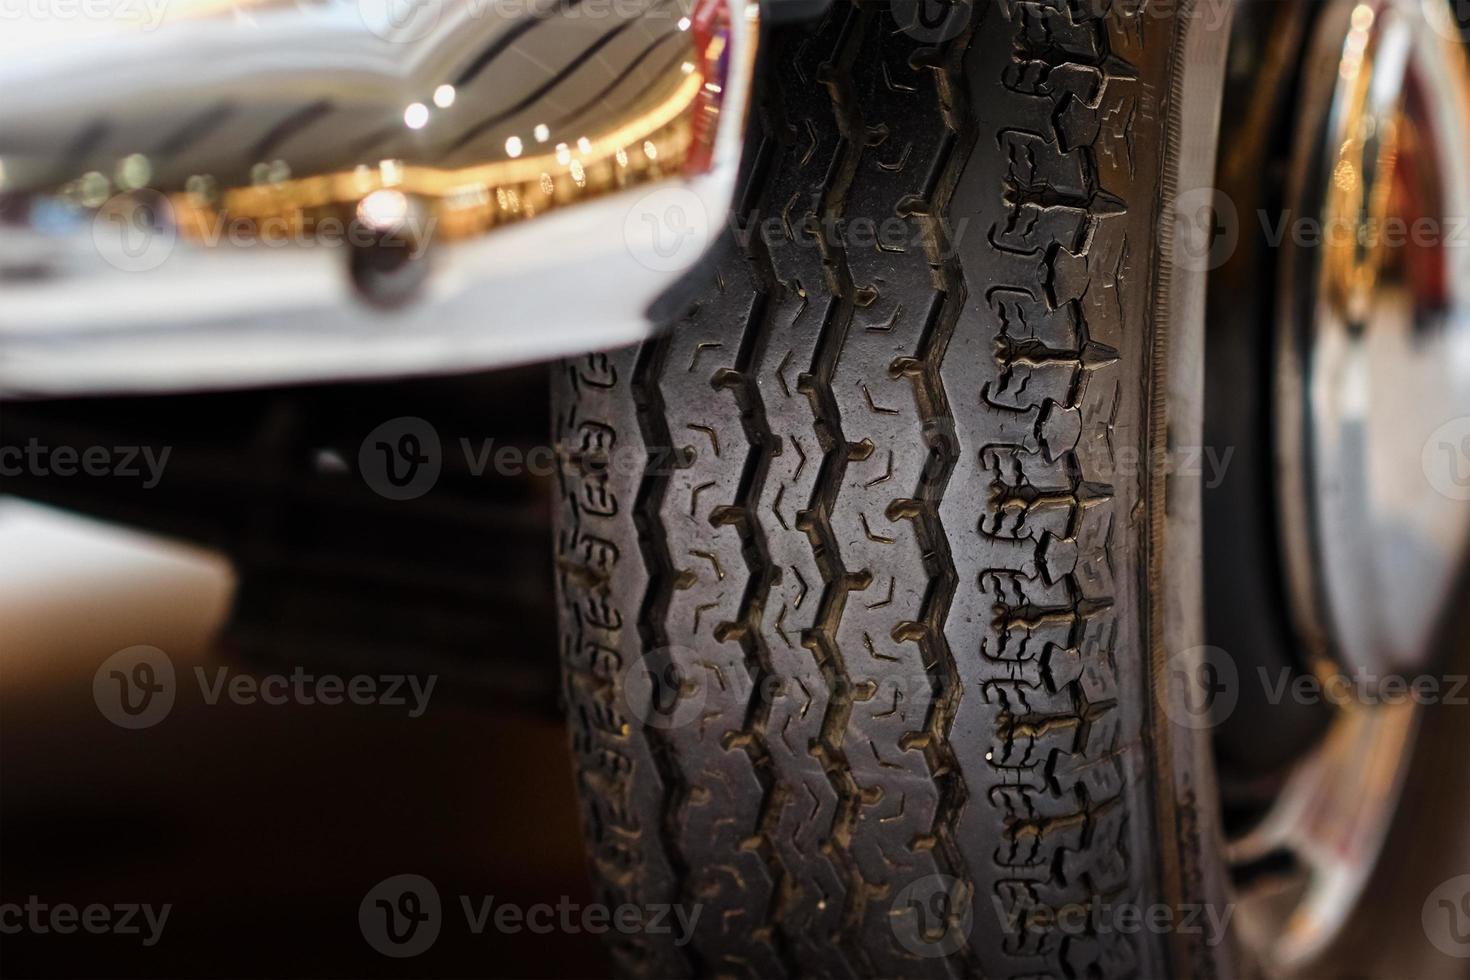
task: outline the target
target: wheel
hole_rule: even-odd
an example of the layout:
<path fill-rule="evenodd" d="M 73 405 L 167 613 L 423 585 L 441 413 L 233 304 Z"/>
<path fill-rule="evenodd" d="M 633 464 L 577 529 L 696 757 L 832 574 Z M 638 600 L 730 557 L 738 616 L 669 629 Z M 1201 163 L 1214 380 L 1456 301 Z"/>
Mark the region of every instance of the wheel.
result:
<path fill-rule="evenodd" d="M 1205 444 L 1233 448 L 1231 469 L 1203 497 L 1208 642 L 1233 679 L 1233 713 L 1211 730 L 1225 810 L 1236 932 L 1264 974 L 1275 976 L 1462 976 L 1470 947 L 1470 841 L 1463 818 L 1470 791 L 1461 758 L 1470 724 L 1464 571 L 1470 519 L 1463 468 L 1470 445 L 1470 373 L 1452 352 L 1470 338 L 1463 217 L 1470 202 L 1470 66 L 1465 7 L 1432 0 L 1247 5 L 1236 20 L 1217 178 L 1235 248 L 1209 272 Z M 1285 678 L 1300 686 L 1293 695 L 1276 686 Z"/>
<path fill-rule="evenodd" d="M 1171 934 L 1221 925 L 1205 914 L 1201 865 L 1212 838 L 1207 806 L 1183 813 L 1174 786 L 1183 760 L 1209 771 L 1193 749 L 1171 750 L 1167 721 L 1153 705 L 1149 542 L 1161 500 L 1153 466 L 1168 248 L 1165 211 L 1185 20 L 1129 1 L 1085 9 L 1050 0 L 1013 0 L 919 18 L 915 4 L 839 3 L 817 29 L 780 34 L 764 54 L 765 97 L 746 196 L 690 315 L 654 343 L 564 363 L 554 382 L 556 438 L 564 456 L 557 539 L 565 688 L 594 873 L 611 904 L 680 904 L 701 909 L 688 943 L 646 933 L 618 938 L 618 967 L 631 975 L 1156 976 L 1169 972 Z M 1191 920 L 1149 930 L 1123 919 L 1154 907 Z M 1222 935 L 1187 955 L 1215 957 Z"/>

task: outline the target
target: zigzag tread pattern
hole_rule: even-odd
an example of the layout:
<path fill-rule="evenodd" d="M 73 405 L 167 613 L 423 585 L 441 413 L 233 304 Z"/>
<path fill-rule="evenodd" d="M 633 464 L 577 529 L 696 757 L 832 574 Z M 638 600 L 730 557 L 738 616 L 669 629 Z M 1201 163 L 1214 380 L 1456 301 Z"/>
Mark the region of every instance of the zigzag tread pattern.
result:
<path fill-rule="evenodd" d="M 556 419 L 562 466 L 558 537 L 565 690 L 594 873 L 609 902 L 669 901 L 701 906 L 692 941 L 683 949 L 649 936 L 618 937 L 613 954 L 627 975 L 1124 977 L 1154 970 L 1161 954 L 1146 939 L 1116 931 L 1058 931 L 1047 912 L 1148 899 L 1153 872 L 1141 845 L 1150 833 L 1139 602 L 1125 584 L 1138 572 L 1137 479 L 1120 471 L 1119 450 L 1142 445 L 1142 369 L 1148 318 L 1149 206 L 1138 203 L 1156 178 L 1158 104 L 1137 64 L 1145 40 L 1141 1 L 1113 0 L 1094 14 L 1063 0 L 1007 0 L 977 7 L 966 30 L 938 44 L 904 31 L 886 5 L 839 2 L 819 27 L 779 37 L 769 53 L 759 155 L 738 227 L 716 247 L 708 287 L 688 318 L 642 348 L 568 361 L 558 372 Z M 646 678 L 672 702 L 656 712 L 638 697 Z M 602 466 L 616 452 L 637 465 Z"/>

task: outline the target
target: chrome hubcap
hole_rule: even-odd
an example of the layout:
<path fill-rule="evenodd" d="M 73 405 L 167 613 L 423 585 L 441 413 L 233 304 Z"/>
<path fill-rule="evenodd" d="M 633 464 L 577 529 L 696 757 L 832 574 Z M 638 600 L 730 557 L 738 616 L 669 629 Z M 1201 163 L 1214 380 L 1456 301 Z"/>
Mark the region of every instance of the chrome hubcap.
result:
<path fill-rule="evenodd" d="M 1431 640 L 1461 565 L 1470 528 L 1470 509 L 1438 480 L 1432 443 L 1470 409 L 1470 246 L 1464 223 L 1470 216 L 1470 77 L 1463 48 L 1439 18 L 1448 16 L 1444 0 L 1377 0 L 1341 6 L 1327 15 L 1308 69 L 1308 113 L 1317 101 L 1321 121 L 1304 129 L 1288 200 L 1294 234 L 1286 246 L 1277 399 L 1283 526 L 1295 624 L 1317 658 L 1325 658 L 1340 671 L 1369 678 L 1428 669 L 1432 660 Z"/>
<path fill-rule="evenodd" d="M 1470 267 L 1470 66 L 1444 0 L 1367 0 L 1337 3 L 1323 12 L 1304 64 L 1300 116 L 1286 196 L 1274 405 L 1279 486 L 1278 513 L 1291 615 L 1308 664 L 1324 684 L 1346 681 L 1358 695 L 1340 700 L 1324 741 L 1290 773 L 1267 816 L 1229 848 L 1232 865 L 1285 869 L 1262 875 L 1239 897 L 1241 933 L 1273 973 L 1300 973 L 1331 947 L 1359 904 L 1384 844 L 1413 747 L 1419 713 L 1414 698 L 1389 697 L 1384 683 L 1432 675 L 1437 659 L 1434 641 L 1462 571 L 1470 531 Z"/>

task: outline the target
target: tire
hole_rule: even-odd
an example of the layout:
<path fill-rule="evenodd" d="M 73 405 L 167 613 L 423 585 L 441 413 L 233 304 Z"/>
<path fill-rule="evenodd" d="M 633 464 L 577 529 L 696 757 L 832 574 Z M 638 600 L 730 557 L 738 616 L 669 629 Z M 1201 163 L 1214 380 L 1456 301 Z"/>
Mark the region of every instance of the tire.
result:
<path fill-rule="evenodd" d="M 691 940 L 651 931 L 614 938 L 616 966 L 627 975 L 1125 977 L 1213 971 L 1210 951 L 1171 949 L 1177 930 L 1109 927 L 1110 908 L 1187 904 L 1213 844 L 1197 813 L 1180 811 L 1168 729 L 1154 708 L 1149 539 L 1159 515 L 1147 460 L 1162 435 L 1151 421 L 1159 368 L 1156 305 L 1169 276 L 1160 256 L 1180 18 L 1131 0 L 1094 4 L 1039 0 L 983 2 L 932 30 L 898 4 L 839 2 L 820 26 L 774 36 L 765 52 L 759 146 L 734 230 L 719 243 L 695 309 L 666 334 L 640 347 L 566 361 L 554 377 L 555 434 L 563 459 L 556 527 L 564 686 L 593 873 L 608 904 L 698 906 Z"/>

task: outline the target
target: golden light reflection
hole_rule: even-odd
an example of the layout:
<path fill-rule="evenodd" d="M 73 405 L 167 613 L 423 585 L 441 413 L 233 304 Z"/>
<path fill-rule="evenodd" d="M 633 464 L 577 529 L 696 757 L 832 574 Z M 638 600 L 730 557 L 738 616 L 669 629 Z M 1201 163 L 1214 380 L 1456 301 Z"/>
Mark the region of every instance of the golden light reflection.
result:
<path fill-rule="evenodd" d="M 588 196 L 679 173 L 693 148 L 695 116 L 706 79 L 698 72 L 681 78 L 669 96 L 639 116 L 604 132 L 580 136 L 573 147 L 560 142 L 553 151 L 526 155 L 526 145 L 517 137 L 509 137 L 505 146 L 508 159 L 469 167 L 445 169 L 384 159 L 376 168 L 360 166 L 351 171 L 294 179 L 274 179 L 273 165 L 265 163 L 254 186 L 231 188 L 205 196 L 196 185 L 170 199 L 182 214 L 179 229 L 188 238 L 191 230 L 208 227 L 221 215 L 262 226 L 267 221 L 308 232 L 320 220 L 341 214 L 344 208 L 353 208 L 361 220 L 382 218 L 393 202 L 415 197 L 425 200 L 436 215 L 436 234 L 450 240 L 477 235 L 499 224 L 528 218 Z M 546 127 L 539 124 L 532 133 L 539 140 Z M 628 153 L 629 146 L 642 149 L 636 158 Z M 369 200 L 376 202 L 366 212 L 361 208 Z M 395 197 L 376 197 L 389 189 Z"/>
<path fill-rule="evenodd" d="M 694 48 L 665 81 L 664 95 L 637 113 L 602 129 L 554 132 L 548 122 L 536 122 L 527 133 L 501 135 L 503 155 L 492 161 L 460 167 L 431 166 L 393 157 L 339 171 L 293 177 L 284 160 L 260 160 L 251 167 L 249 185 L 220 187 L 208 173 L 190 176 L 180 192 L 170 193 L 183 237 L 207 241 L 200 231 L 226 220 L 234 226 L 286 228 L 309 234 L 324 221 L 353 217 L 375 228 L 416 207 L 428 209 L 438 238 L 453 240 L 479 235 L 498 225 L 526 219 L 598 195 L 680 174 L 703 172 L 711 165 L 725 80 L 727 37 L 723 3 L 704 0 L 697 16 L 680 21 L 679 30 L 687 32 Z M 402 109 L 402 124 L 413 131 L 429 128 L 436 112 L 457 104 L 456 86 L 441 83 L 422 101 L 411 102 Z M 112 190 L 112 181 L 96 172 L 75 182 L 75 198 L 105 200 Z M 119 184 L 132 186 L 144 161 L 131 163 L 127 175 L 119 166 Z"/>

